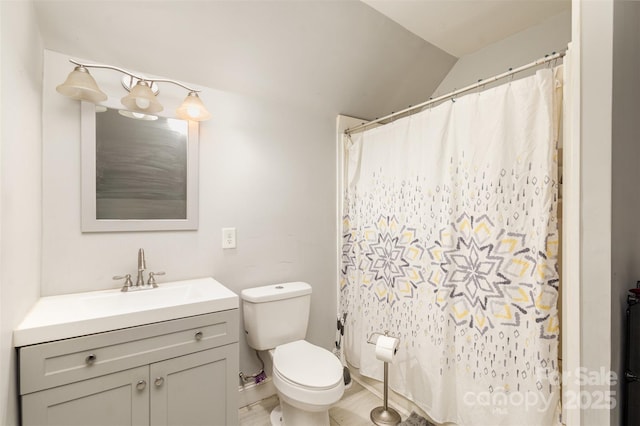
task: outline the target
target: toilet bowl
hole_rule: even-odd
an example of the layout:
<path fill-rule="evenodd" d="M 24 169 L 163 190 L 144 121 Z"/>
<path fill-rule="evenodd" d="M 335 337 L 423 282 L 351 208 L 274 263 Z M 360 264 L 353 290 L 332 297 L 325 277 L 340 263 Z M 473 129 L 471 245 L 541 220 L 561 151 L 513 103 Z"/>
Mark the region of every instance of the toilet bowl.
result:
<path fill-rule="evenodd" d="M 271 415 L 272 425 L 301 426 L 330 426 L 328 409 L 341 398 L 344 392 L 343 366 L 337 357 L 328 350 L 310 343 L 304 340 L 307 328 L 310 302 L 311 286 L 305 283 L 298 282 L 259 287 L 243 290 L 241 294 L 243 301 L 243 313 L 245 332 L 249 346 L 257 350 L 267 350 L 272 358 L 273 370 L 273 382 L 281 402 Z"/>
<path fill-rule="evenodd" d="M 328 409 L 340 399 L 344 392 L 343 369 L 339 360 L 329 351 L 303 340 L 293 342 L 282 345 L 271 351 L 273 364 L 273 381 L 279 396 L 285 425 L 289 426 L 302 425 L 329 425 Z"/>

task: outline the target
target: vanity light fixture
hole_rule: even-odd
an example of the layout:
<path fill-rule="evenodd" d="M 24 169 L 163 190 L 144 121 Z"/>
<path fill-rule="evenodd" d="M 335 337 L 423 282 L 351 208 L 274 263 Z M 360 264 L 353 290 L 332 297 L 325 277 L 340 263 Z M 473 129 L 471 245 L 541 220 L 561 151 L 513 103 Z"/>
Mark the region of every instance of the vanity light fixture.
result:
<path fill-rule="evenodd" d="M 122 110 L 118 110 L 118 113 L 122 116 L 139 120 L 150 121 L 154 121 L 158 119 L 158 116 L 150 114 L 147 114 L 135 112 L 123 109 Z"/>
<path fill-rule="evenodd" d="M 176 110 L 178 117 L 189 117 L 189 119 L 196 119 L 190 117 L 201 117 L 200 120 L 207 120 L 211 118 L 211 114 L 207 111 L 198 95 L 196 91 L 190 91 L 180 107 Z"/>
<path fill-rule="evenodd" d="M 127 95 L 121 99 L 121 103 L 131 111 L 145 113 L 156 113 L 162 111 L 163 107 L 157 99 L 151 88 L 150 84 L 144 80 L 139 80 L 130 90 L 128 95 Z"/>
<path fill-rule="evenodd" d="M 182 119 L 196 121 L 204 121 L 210 119 L 211 115 L 207 110 L 198 95 L 200 91 L 187 86 L 177 81 L 169 79 L 148 79 L 142 76 L 134 74 L 121 68 L 104 64 L 83 64 L 70 59 L 70 62 L 76 65 L 73 71 L 69 75 L 64 83 L 55 88 L 59 93 L 72 99 L 98 103 L 106 100 L 107 96 L 98 86 L 95 80 L 89 72 L 88 68 L 101 68 L 115 70 L 126 75 L 123 79 L 123 85 L 130 93 L 121 99 L 121 103 L 131 112 L 131 117 L 138 118 L 139 114 L 146 115 L 152 114 L 162 111 L 163 107 L 157 98 L 158 90 L 156 83 L 169 83 L 177 85 L 187 90 L 188 94 L 182 104 L 176 111 L 176 115 Z"/>
<path fill-rule="evenodd" d="M 76 64 L 77 65 L 69 75 L 64 83 L 56 87 L 56 90 L 61 94 L 76 100 L 83 100 L 95 103 L 107 100 L 107 95 L 100 90 L 95 80 L 90 74 L 88 70 L 84 65 Z"/>

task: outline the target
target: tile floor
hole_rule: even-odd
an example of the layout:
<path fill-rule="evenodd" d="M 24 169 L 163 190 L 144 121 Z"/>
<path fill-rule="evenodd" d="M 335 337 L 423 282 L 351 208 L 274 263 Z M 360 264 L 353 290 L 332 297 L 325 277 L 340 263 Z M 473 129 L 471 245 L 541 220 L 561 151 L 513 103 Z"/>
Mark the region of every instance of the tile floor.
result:
<path fill-rule="evenodd" d="M 353 381 L 351 387 L 345 390 L 343 398 L 333 407 L 329 410 L 331 426 L 370 426 L 372 423 L 369 416 L 372 409 L 382 405 L 382 400 L 358 383 Z M 278 404 L 278 399 L 276 395 L 240 409 L 239 414 L 240 426 L 270 426 L 269 414 L 274 407 Z M 404 420 L 406 416 L 401 413 Z"/>

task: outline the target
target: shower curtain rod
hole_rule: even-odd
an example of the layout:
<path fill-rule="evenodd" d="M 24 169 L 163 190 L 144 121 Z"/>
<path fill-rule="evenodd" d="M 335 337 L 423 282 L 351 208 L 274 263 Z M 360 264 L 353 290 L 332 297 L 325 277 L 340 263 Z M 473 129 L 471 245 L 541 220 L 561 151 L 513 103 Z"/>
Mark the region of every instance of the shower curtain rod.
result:
<path fill-rule="evenodd" d="M 422 103 L 417 105 L 408 107 L 400 111 L 392 113 L 388 115 L 356 126 L 345 130 L 344 134 L 349 135 L 355 132 L 361 131 L 370 126 L 386 120 L 392 119 L 405 114 L 409 114 L 414 111 L 435 103 L 452 98 L 460 94 L 491 83 L 504 78 L 537 66 L 547 63 L 565 56 L 566 51 L 553 53 L 530 63 L 489 78 L 485 80 L 479 80 L 478 82 L 457 90 Z"/>

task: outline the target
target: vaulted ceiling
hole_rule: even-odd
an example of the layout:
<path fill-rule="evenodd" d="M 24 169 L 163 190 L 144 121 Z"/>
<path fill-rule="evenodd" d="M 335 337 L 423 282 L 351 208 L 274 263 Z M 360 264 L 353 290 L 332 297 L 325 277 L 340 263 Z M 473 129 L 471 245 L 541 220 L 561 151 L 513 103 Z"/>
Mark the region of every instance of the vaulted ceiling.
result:
<path fill-rule="evenodd" d="M 459 1 L 386 1 L 367 0 L 367 4 L 357 0 L 176 0 L 172 1 L 60 0 L 34 0 L 44 47 L 73 57 L 111 64 L 145 73 L 163 76 L 217 89 L 283 102 L 296 103 L 322 111 L 331 111 L 371 118 L 380 113 L 396 110 L 428 98 L 457 60 L 458 56 L 526 27 L 566 6 L 567 1 Z"/>
<path fill-rule="evenodd" d="M 546 19 L 570 9 L 571 4 L 569 0 L 414 0 L 361 0 L 423 39 L 456 57 L 460 57 L 472 53 L 489 45 L 540 23 Z"/>

